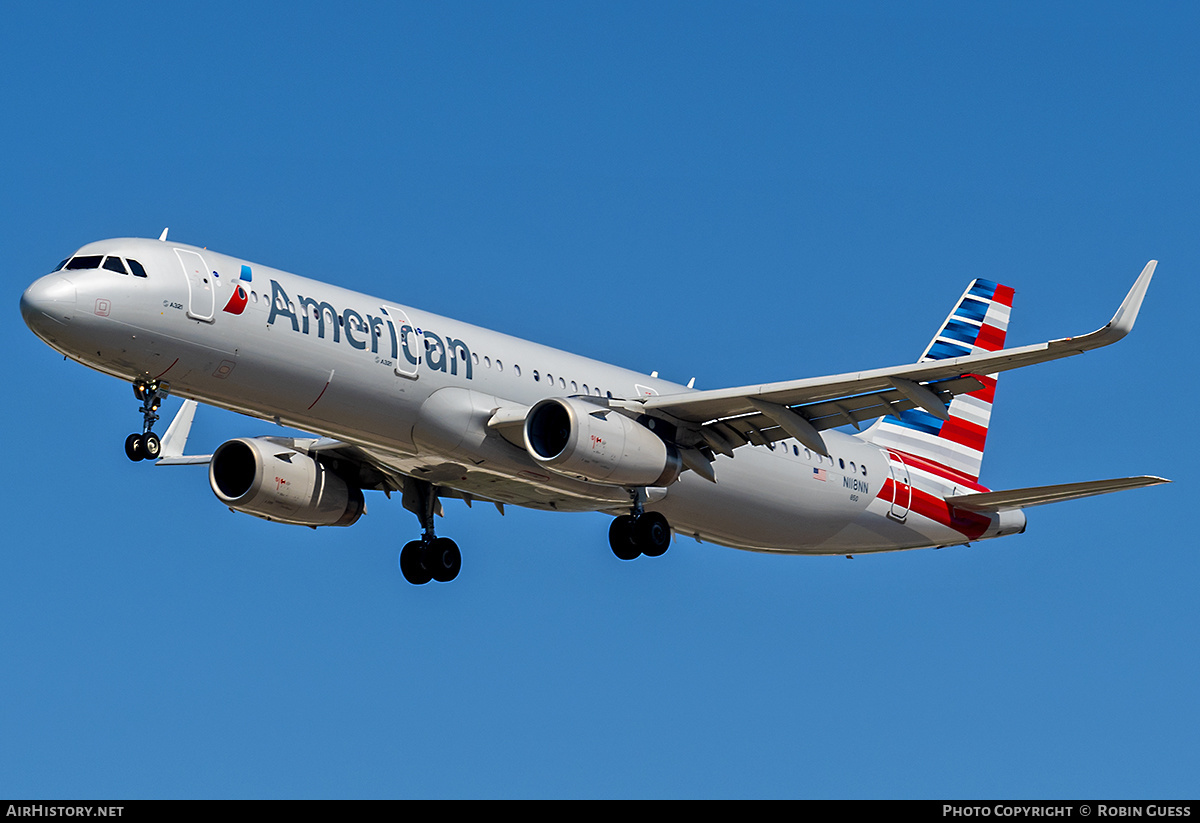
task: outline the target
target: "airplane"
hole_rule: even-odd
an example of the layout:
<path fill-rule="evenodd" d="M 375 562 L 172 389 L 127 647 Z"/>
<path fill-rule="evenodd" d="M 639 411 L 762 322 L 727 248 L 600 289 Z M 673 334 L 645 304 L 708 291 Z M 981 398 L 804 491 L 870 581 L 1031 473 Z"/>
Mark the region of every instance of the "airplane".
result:
<path fill-rule="evenodd" d="M 454 580 L 462 566 L 456 542 L 435 533 L 444 498 L 558 511 L 600 511 L 614 516 L 608 534 L 611 551 L 622 560 L 663 555 L 675 535 L 761 553 L 851 556 L 875 552 L 949 546 L 1025 532 L 1027 507 L 1168 482 L 1145 476 L 993 491 L 979 481 L 998 373 L 1071 356 L 1112 344 L 1132 330 L 1157 262 L 1148 262 L 1109 323 L 1090 334 L 1012 348 L 1004 348 L 1014 289 L 983 279 L 972 280 L 916 363 L 729 389 L 700 390 L 555 349 L 203 248 L 168 240 L 165 229 L 158 239 L 120 238 L 86 244 L 25 290 L 19 304 L 24 321 L 38 337 L 66 357 L 132 384 L 143 426 L 125 439 L 126 456 L 162 466 L 208 464 L 210 489 L 228 508 L 275 522 L 308 526 L 352 526 L 366 511 L 364 491 L 398 492 L 422 531 L 399 551 L 399 570 L 411 584 Z M 224 442 L 209 455 L 183 454 L 198 402 L 312 433 L 315 437 L 241 437 Z M 152 430 L 167 394 L 186 398 L 162 439 Z"/>

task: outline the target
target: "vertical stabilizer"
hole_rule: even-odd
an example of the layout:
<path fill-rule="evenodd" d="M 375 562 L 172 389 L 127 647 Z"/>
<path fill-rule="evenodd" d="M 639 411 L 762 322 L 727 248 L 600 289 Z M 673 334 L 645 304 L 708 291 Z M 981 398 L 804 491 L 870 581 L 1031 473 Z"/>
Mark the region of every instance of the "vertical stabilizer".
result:
<path fill-rule="evenodd" d="M 948 476 L 960 475 L 971 481 L 978 481 L 996 385 L 996 375 L 979 376 L 985 387 L 977 391 L 955 397 L 948 407 L 948 418 L 944 421 L 919 408 L 901 412 L 901 419 L 882 418 L 861 435 L 870 442 L 932 463 L 949 470 Z M 1014 293 L 1013 288 L 977 278 L 968 287 L 918 362 L 934 361 L 1003 349 Z"/>

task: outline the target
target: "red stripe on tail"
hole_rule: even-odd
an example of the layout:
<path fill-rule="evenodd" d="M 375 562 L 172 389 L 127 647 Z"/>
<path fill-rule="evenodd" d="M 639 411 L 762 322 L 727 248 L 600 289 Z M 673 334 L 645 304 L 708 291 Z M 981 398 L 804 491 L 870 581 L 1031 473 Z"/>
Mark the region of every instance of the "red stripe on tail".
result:
<path fill-rule="evenodd" d="M 943 423 L 940 434 L 941 438 L 950 440 L 978 451 L 983 452 L 987 433 L 986 428 L 959 418 L 952 417 Z"/>

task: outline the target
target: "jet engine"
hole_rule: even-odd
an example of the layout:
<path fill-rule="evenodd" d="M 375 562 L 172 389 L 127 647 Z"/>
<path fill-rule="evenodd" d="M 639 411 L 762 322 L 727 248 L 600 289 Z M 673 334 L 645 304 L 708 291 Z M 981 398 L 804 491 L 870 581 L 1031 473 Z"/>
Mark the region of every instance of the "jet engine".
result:
<path fill-rule="evenodd" d="M 538 463 L 554 472 L 599 483 L 624 486 L 667 486 L 677 479 L 681 470 L 681 463 L 677 450 L 659 437 L 645 425 L 609 408 L 578 398 L 549 398 L 536 403 L 525 418 L 524 439 L 527 451 Z"/>
<path fill-rule="evenodd" d="M 366 511 L 362 490 L 348 483 L 324 465 L 305 454 L 267 439 L 240 438 L 225 442 L 213 453 L 209 469 L 210 486 L 218 498 L 232 509 L 276 522 L 309 526 L 350 526 Z"/>

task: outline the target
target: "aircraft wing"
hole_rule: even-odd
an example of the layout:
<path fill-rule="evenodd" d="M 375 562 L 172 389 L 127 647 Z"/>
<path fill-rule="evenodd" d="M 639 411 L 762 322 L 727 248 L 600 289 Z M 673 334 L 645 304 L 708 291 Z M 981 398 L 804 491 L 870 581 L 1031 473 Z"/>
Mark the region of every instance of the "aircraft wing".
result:
<path fill-rule="evenodd" d="M 979 512 L 994 512 L 1007 509 L 1016 509 L 1087 497 L 1123 490 L 1172 482 L 1166 479 L 1153 476 L 1132 477 L 997 491 L 965 494 L 945 498 L 946 502 L 953 507 Z"/>
<path fill-rule="evenodd" d="M 697 429 L 705 442 L 717 452 L 732 454 L 732 448 L 749 443 L 773 442 L 792 436 L 820 453 L 826 454 L 819 430 L 865 421 L 917 407 L 945 420 L 945 402 L 953 395 L 976 390 L 983 385 L 972 375 L 988 375 L 1068 357 L 1118 342 L 1132 329 L 1157 262 L 1148 262 L 1108 325 L 1083 336 L 965 356 L 852 373 L 724 389 L 630 399 L 620 403 L 625 409 L 666 417 L 687 428 Z"/>

